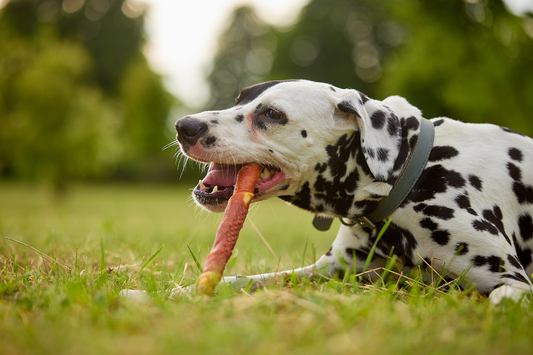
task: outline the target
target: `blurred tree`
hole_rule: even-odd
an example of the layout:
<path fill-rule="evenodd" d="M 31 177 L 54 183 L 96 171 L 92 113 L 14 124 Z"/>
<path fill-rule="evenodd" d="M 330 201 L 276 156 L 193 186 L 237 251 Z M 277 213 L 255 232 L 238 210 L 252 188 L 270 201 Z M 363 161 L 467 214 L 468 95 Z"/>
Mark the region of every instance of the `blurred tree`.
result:
<path fill-rule="evenodd" d="M 1 17 L 6 26 L 15 30 L 20 34 L 30 38 L 34 36 L 43 26 L 54 27 L 61 39 L 69 39 L 82 43 L 89 52 L 92 59 L 94 75 L 99 84 L 105 91 L 113 93 L 117 90 L 120 80 L 127 65 L 138 52 L 144 39 L 143 24 L 144 8 L 140 7 L 134 3 L 126 0 L 10 0 L 2 11 Z"/>
<path fill-rule="evenodd" d="M 362 0 L 312 0 L 304 7 L 296 24 L 288 29 L 277 29 L 276 34 L 279 42 L 269 79 L 300 78 L 330 83 L 337 86 L 347 88 L 356 88 L 372 96 L 374 92 L 374 82 L 380 79 L 383 71 L 383 60 L 393 48 L 401 44 L 403 40 L 403 29 L 395 22 L 388 19 L 382 5 L 376 1 Z"/>
<path fill-rule="evenodd" d="M 154 170 L 153 162 L 161 155 L 161 149 L 170 139 L 164 134 L 167 115 L 174 100 L 163 88 L 159 77 L 152 72 L 140 51 L 140 47 L 144 40 L 142 30 L 144 10 L 136 8 L 127 0 L 11 0 L 0 11 L 0 174 L 4 177 L 48 177 L 59 190 L 70 178 L 106 176 L 131 177 L 145 169 Z"/>
<path fill-rule="evenodd" d="M 261 81 L 265 78 L 271 68 L 273 57 L 273 52 L 276 46 L 276 39 L 269 27 L 258 18 L 250 7 L 239 7 L 234 13 L 230 24 L 219 38 L 218 50 L 215 56 L 212 69 L 208 77 L 208 82 L 210 87 L 211 97 L 207 105 L 207 109 L 220 109 L 235 105 L 235 99 L 242 88 Z"/>
<path fill-rule="evenodd" d="M 404 96 L 424 111 L 426 117 L 445 116 L 473 122 L 491 122 L 512 128 L 528 135 L 533 135 L 533 127 L 528 116 L 533 109 L 533 76 L 528 75 L 533 65 L 533 16 L 518 17 L 507 10 L 501 0 L 398 0 L 385 2 L 372 0 L 311 0 L 303 9 L 297 22 L 289 28 L 268 28 L 255 17 L 251 9 L 246 8 L 236 12 L 231 25 L 222 37 L 214 67 L 209 78 L 215 98 L 227 94 L 227 99 L 210 107 L 217 108 L 229 106 L 239 90 L 255 79 L 248 75 L 246 84 L 236 78 L 235 73 L 241 73 L 246 55 L 253 48 L 249 41 L 233 41 L 232 31 L 238 34 L 237 38 L 248 38 L 243 23 L 250 27 L 250 21 L 266 31 L 270 43 L 276 44 L 271 69 L 265 79 L 301 78 L 331 83 L 340 87 L 356 88 L 379 100 L 395 94 Z M 274 33 L 277 40 L 270 40 L 270 33 Z M 266 57 L 271 61 L 271 51 Z"/>
<path fill-rule="evenodd" d="M 35 35 L 31 40 L 19 37 L 7 31 L 0 31 L 0 69 L 3 74 L 0 83 L 0 148 L 0 162 L 4 176 L 29 177 L 39 176 L 51 180 L 59 193 L 63 189 L 68 178 L 86 175 L 96 176 L 105 165 L 115 158 L 112 141 L 117 132 L 113 125 L 120 117 L 111 105 L 105 100 L 97 87 L 85 84 L 90 68 L 90 59 L 81 45 L 72 42 L 55 40 L 52 31 L 44 30 Z"/>
<path fill-rule="evenodd" d="M 425 117 L 447 116 L 465 121 L 478 122 L 490 122 L 509 127 L 528 135 L 533 135 L 533 127 L 530 116 L 533 111 L 533 76 L 531 72 L 533 65 L 533 19 L 531 15 L 521 18 L 509 13 L 500 0 L 437 0 L 427 1 L 404 0 L 387 2 L 391 15 L 405 26 L 409 34 L 405 43 L 385 62 L 393 69 L 378 82 L 379 99 L 394 94 L 402 95 L 424 111 Z"/>

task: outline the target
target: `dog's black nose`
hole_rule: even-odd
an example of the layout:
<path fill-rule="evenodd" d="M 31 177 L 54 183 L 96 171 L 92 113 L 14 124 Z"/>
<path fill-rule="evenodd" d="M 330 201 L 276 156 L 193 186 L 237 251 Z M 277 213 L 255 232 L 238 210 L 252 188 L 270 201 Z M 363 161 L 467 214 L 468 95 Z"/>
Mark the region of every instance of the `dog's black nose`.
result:
<path fill-rule="evenodd" d="M 193 146 L 197 143 L 198 139 L 202 137 L 208 130 L 207 124 L 198 120 L 188 117 L 180 119 L 176 122 L 175 126 L 178 133 L 178 141 L 183 144 Z"/>

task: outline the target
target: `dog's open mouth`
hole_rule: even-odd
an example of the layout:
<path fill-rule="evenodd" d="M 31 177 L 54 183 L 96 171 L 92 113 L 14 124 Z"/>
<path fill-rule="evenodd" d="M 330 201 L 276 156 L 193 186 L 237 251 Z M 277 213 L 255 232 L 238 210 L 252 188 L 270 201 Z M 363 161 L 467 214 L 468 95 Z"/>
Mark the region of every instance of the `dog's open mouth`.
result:
<path fill-rule="evenodd" d="M 215 163 L 211 163 L 207 175 L 199 183 L 193 191 L 196 199 L 201 205 L 217 205 L 226 204 L 229 199 L 233 194 L 238 171 L 244 165 L 227 165 Z M 264 168 L 257 183 L 256 184 L 254 194 L 258 197 L 279 184 L 284 180 L 285 174 L 277 167 L 269 165 L 264 165 Z"/>

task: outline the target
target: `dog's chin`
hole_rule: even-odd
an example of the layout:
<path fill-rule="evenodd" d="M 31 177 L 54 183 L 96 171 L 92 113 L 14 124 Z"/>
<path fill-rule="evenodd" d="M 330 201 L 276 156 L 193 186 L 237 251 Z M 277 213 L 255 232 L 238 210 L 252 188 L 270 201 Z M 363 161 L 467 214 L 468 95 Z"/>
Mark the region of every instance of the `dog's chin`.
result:
<path fill-rule="evenodd" d="M 228 165 L 211 163 L 208 173 L 193 190 L 193 198 L 199 206 L 210 212 L 223 212 L 234 192 L 237 174 L 242 165 Z M 254 189 L 255 198 L 251 202 L 255 202 L 275 196 L 275 188 L 281 184 L 285 179 L 285 174 L 279 168 L 266 165 Z"/>
<path fill-rule="evenodd" d="M 210 196 L 203 193 L 198 189 L 196 187 L 193 191 L 193 197 L 197 205 L 210 212 L 220 213 L 224 211 L 228 203 L 229 197 L 223 196 Z M 233 187 L 231 190 L 233 191 Z"/>

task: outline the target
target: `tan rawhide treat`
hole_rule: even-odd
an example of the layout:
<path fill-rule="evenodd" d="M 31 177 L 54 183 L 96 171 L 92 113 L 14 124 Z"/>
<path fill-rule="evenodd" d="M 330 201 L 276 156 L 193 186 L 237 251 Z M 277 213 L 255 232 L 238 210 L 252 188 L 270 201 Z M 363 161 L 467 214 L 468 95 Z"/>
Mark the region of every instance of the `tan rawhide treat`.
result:
<path fill-rule="evenodd" d="M 243 166 L 238 173 L 234 193 L 229 200 L 220 225 L 217 231 L 216 236 L 212 250 L 206 258 L 203 271 L 198 282 L 198 293 L 212 295 L 216 286 L 219 282 L 222 276 L 225 267 L 231 255 L 247 215 L 250 203 L 254 195 L 255 186 L 263 169 L 262 165 L 256 163 L 252 163 Z"/>

